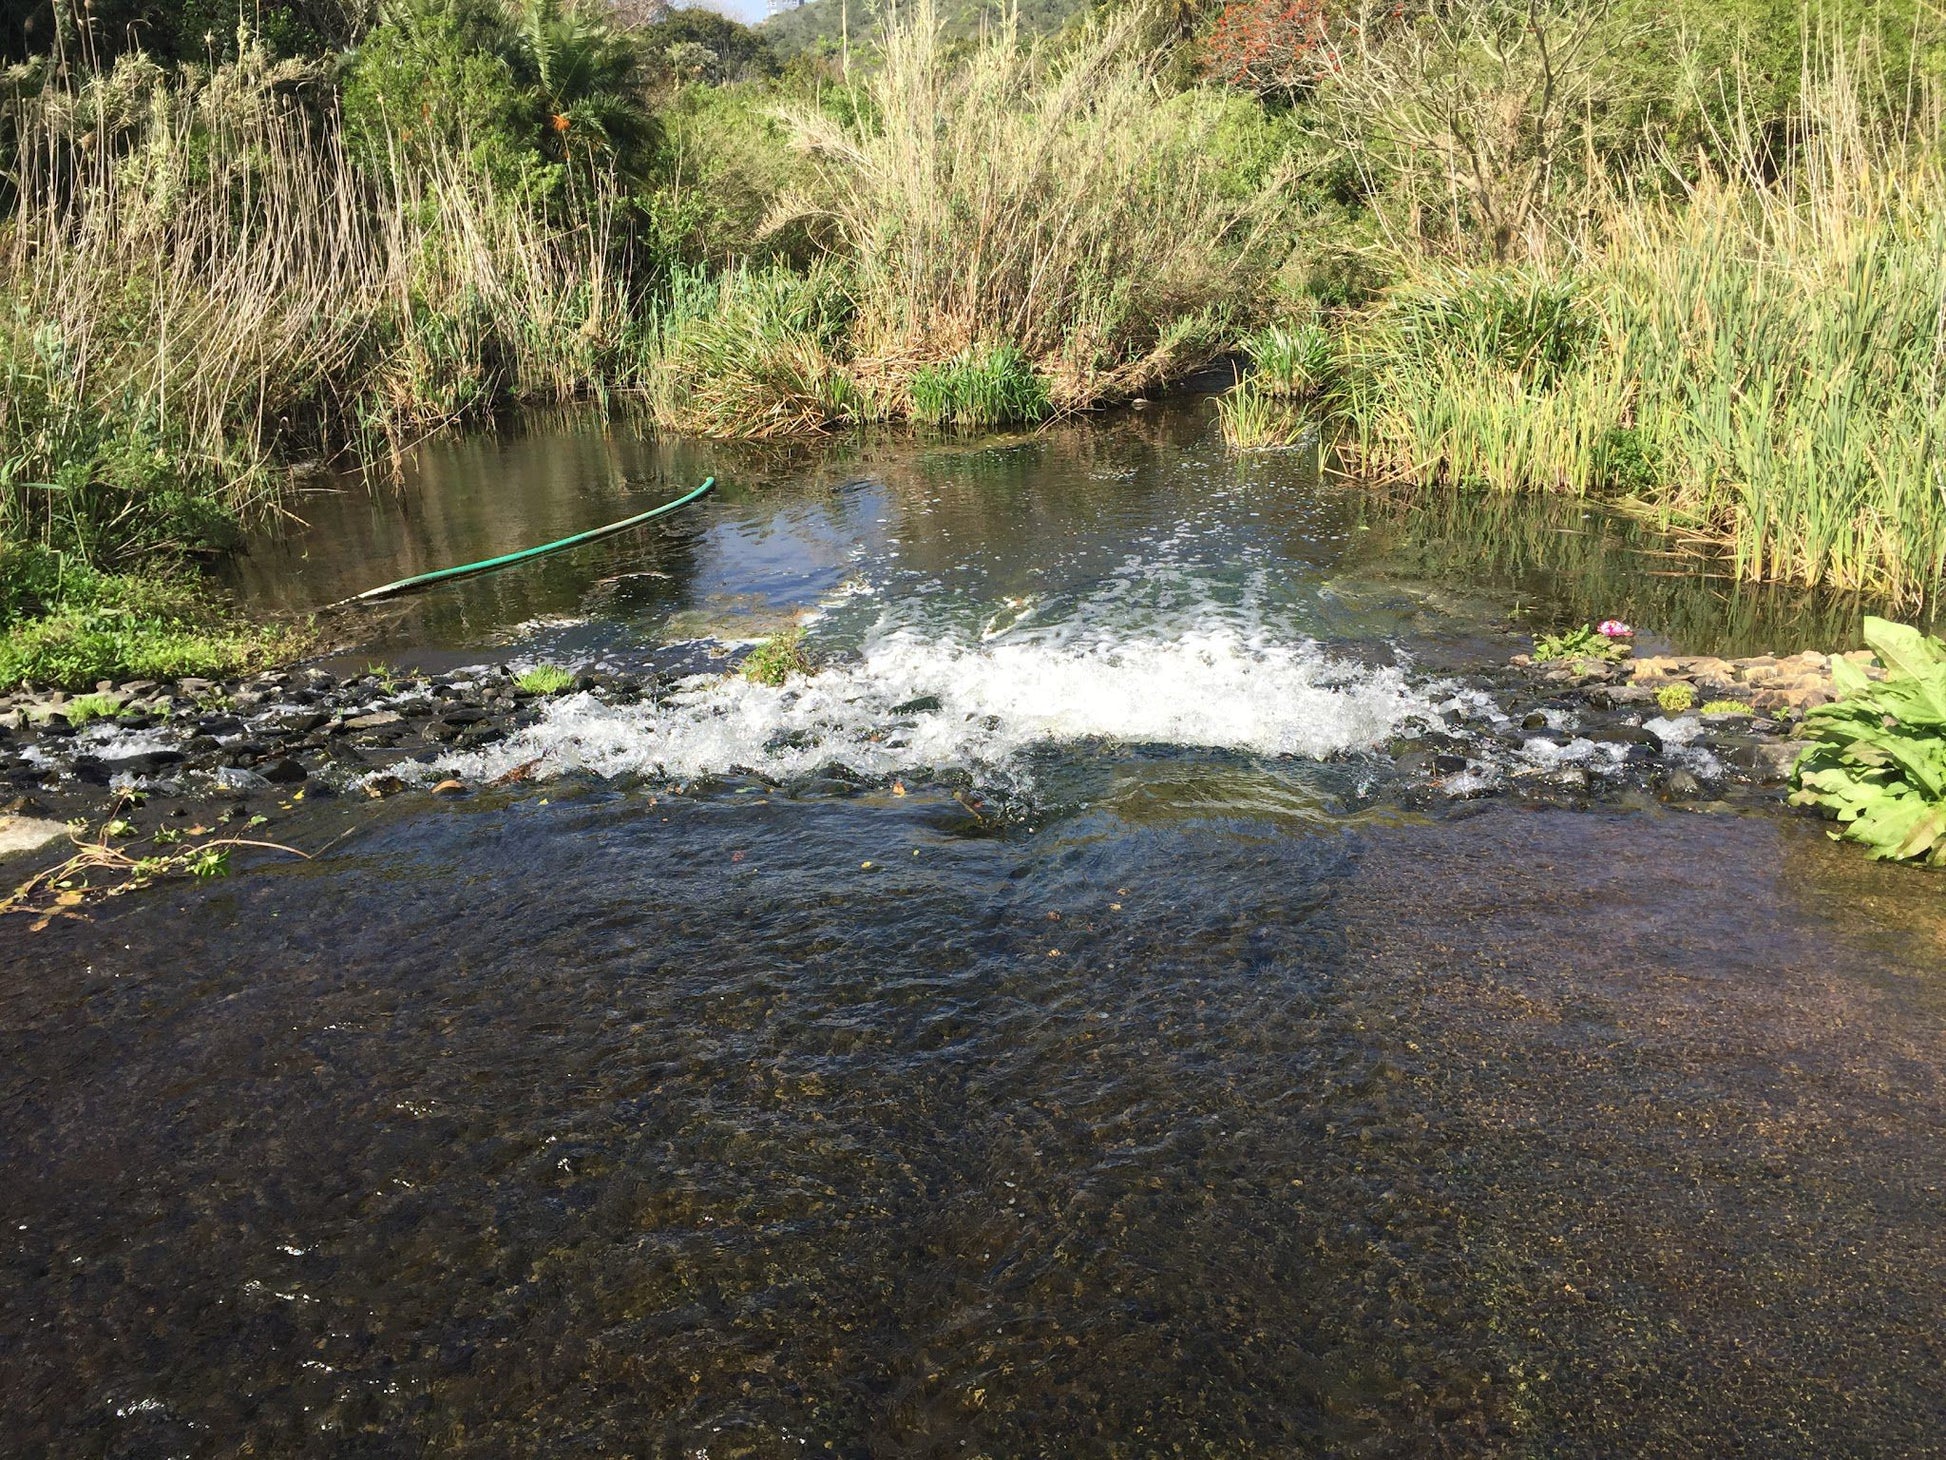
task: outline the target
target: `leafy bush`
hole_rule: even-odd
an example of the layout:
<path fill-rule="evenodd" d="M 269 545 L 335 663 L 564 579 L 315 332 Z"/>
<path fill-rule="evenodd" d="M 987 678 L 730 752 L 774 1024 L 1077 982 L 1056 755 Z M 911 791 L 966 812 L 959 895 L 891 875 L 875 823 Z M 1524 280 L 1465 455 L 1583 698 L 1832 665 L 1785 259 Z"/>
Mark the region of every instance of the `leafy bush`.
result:
<path fill-rule="evenodd" d="M 912 418 L 927 423 L 979 427 L 1043 420 L 1052 410 L 1046 383 L 1019 350 L 1005 345 L 995 347 L 973 346 L 943 365 L 925 366 L 915 372 L 910 387 Z"/>
<path fill-rule="evenodd" d="M 27 683 L 61 689 L 91 688 L 102 679 L 153 678 L 237 673 L 299 651 L 303 637 L 293 630 L 224 622 L 223 606 L 191 571 L 151 565 L 139 572 L 103 573 L 76 556 L 0 541 L 0 691 Z"/>
<path fill-rule="evenodd" d="M 1536 638 L 1532 659 L 1537 662 L 1580 659 L 1621 660 L 1629 652 L 1626 646 L 1600 633 L 1592 626 L 1582 625 L 1559 635 L 1544 635 Z"/>
<path fill-rule="evenodd" d="M 642 54 L 594 0 L 408 0 L 390 7 L 353 56 L 344 79 L 342 105 L 348 134 L 368 164 L 428 175 L 446 158 L 461 156 L 500 186 L 558 200 L 571 189 L 570 174 L 586 181 L 611 167 L 632 178 L 645 175 L 660 134 L 641 97 Z"/>
<path fill-rule="evenodd" d="M 112 695 L 96 693 L 80 695 L 66 702 L 62 707 L 62 712 L 72 727 L 79 728 L 94 719 L 113 717 L 120 709 L 119 701 Z"/>
<path fill-rule="evenodd" d="M 1946 866 L 1946 645 L 1914 628 L 1868 616 L 1863 637 L 1887 671 L 1883 681 L 1874 681 L 1854 663 L 1838 657 L 1832 661 L 1834 682 L 1843 697 L 1831 704 L 1815 708 L 1805 717 L 1803 733 L 1813 741 L 1792 769 L 1793 804 L 1817 808 L 1842 824 L 1835 836 L 1864 844 L 1874 858 L 1918 861 L 1931 866 Z"/>

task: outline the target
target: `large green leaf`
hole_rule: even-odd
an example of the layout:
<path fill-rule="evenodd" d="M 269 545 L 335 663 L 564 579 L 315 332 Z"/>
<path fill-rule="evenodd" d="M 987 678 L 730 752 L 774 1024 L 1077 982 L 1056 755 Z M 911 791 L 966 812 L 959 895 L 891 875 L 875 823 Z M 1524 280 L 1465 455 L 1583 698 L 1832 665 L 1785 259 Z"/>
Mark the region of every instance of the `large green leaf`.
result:
<path fill-rule="evenodd" d="M 1884 680 L 1874 680 L 1848 660 L 1833 660 L 1833 681 L 1843 698 L 1809 713 L 1803 726 L 1810 743 L 1792 768 L 1792 804 L 1817 807 L 1842 826 L 1835 834 L 1866 846 L 1875 857 L 1946 865 L 1946 646 L 1910 627 L 1868 617 L 1865 639 L 1886 669 Z"/>

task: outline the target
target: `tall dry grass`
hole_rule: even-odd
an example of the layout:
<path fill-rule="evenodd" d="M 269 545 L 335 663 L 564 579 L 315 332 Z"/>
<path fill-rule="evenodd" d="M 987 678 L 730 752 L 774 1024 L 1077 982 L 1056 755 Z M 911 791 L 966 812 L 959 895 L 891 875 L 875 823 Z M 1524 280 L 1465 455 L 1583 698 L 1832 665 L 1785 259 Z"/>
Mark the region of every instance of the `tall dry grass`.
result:
<path fill-rule="evenodd" d="M 631 372 L 631 314 L 601 205 L 578 227 L 552 229 L 451 158 L 423 170 L 362 168 L 349 156 L 322 78 L 304 66 L 252 56 L 209 73 L 164 73 L 137 56 L 78 86 L 15 102 L 11 124 L 19 143 L 16 206 L 0 241 L 0 533 L 96 557 L 156 546 L 179 526 L 161 507 L 193 499 L 223 514 L 247 514 L 275 498 L 279 462 L 349 442 L 378 443 L 510 398 L 562 397 Z"/>
<path fill-rule="evenodd" d="M 772 223 L 803 222 L 823 238 L 848 272 L 856 316 L 851 336 L 855 370 L 863 387 L 902 413 L 911 376 L 979 349 L 1017 349 L 1046 377 L 1055 406 L 1069 408 L 1140 391 L 1216 353 L 1283 250 L 1275 225 L 1288 215 L 1286 191 L 1274 182 L 1239 196 L 1209 160 L 1218 110 L 1197 93 L 1167 98 L 1155 84 L 1163 58 L 1148 42 L 1140 9 L 1123 9 L 1071 36 L 1024 45 L 1008 26 L 971 49 L 945 46 L 932 0 L 893 5 L 885 18 L 881 62 L 864 84 L 869 102 L 850 123 L 804 107 L 786 114 L 794 140 L 816 165 L 816 185 L 782 201 Z"/>

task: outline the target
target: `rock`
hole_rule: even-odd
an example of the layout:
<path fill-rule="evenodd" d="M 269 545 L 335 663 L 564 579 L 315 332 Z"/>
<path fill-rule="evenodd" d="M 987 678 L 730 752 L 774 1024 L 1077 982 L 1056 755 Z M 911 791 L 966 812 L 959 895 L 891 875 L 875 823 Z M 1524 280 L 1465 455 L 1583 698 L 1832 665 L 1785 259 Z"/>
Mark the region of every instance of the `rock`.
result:
<path fill-rule="evenodd" d="M 295 760 L 287 757 L 274 760 L 258 769 L 264 779 L 274 785 L 292 785 L 301 783 L 308 779 L 308 772 L 304 766 Z"/>
<path fill-rule="evenodd" d="M 440 782 L 431 788 L 431 795 L 448 795 L 463 794 L 467 789 L 465 783 L 457 779 L 448 779 Z"/>
<path fill-rule="evenodd" d="M 1456 774 L 1465 770 L 1468 764 L 1464 756 L 1446 753 L 1435 755 L 1432 759 L 1432 767 L 1438 774 Z"/>
<path fill-rule="evenodd" d="M 391 710 L 381 710 L 344 720 L 344 727 L 349 730 L 366 730 L 401 723 L 403 717 Z"/>
<path fill-rule="evenodd" d="M 32 853 L 66 836 L 68 827 L 59 822 L 18 815 L 0 815 L 0 857 Z"/>
<path fill-rule="evenodd" d="M 1625 725 L 1608 725 L 1585 731 L 1586 739 L 1600 743 L 1623 744 L 1643 747 L 1653 754 L 1660 754 L 1664 744 L 1659 736 L 1644 727 Z"/>
<path fill-rule="evenodd" d="M 1702 793 L 1702 786 L 1696 777 L 1687 770 L 1679 768 L 1670 772 L 1664 780 L 1663 786 L 1665 793 L 1672 797 L 1685 798 L 1697 796 Z"/>
<path fill-rule="evenodd" d="M 1785 781 L 1803 747 L 1801 743 L 1786 741 L 1759 741 L 1734 757 L 1735 763 L 1750 771 L 1755 778 L 1765 782 Z"/>
<path fill-rule="evenodd" d="M 380 775 L 366 783 L 366 791 L 369 796 L 376 799 L 392 795 L 405 790 L 405 784 L 397 775 Z"/>
<path fill-rule="evenodd" d="M 1549 728 L 1547 716 L 1539 711 L 1534 711 L 1523 718 L 1521 722 L 1521 728 L 1528 730 L 1543 730 Z"/>
<path fill-rule="evenodd" d="M 215 683 L 209 680 L 195 677 L 185 677 L 176 682 L 177 692 L 186 697 L 194 698 L 208 695 L 215 691 L 217 687 Z"/>
<path fill-rule="evenodd" d="M 302 711 L 282 716 L 275 722 L 278 728 L 289 734 L 300 735 L 308 734 L 324 726 L 330 717 L 321 711 Z"/>

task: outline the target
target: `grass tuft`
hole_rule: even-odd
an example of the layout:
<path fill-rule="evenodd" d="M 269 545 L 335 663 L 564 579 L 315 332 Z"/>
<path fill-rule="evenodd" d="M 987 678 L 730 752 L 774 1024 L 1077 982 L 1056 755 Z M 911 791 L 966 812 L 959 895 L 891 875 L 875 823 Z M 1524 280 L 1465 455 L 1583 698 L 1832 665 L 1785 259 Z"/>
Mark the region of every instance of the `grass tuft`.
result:
<path fill-rule="evenodd" d="M 567 689 L 574 683 L 576 676 L 572 671 L 554 664 L 540 664 L 523 672 L 516 677 L 514 682 L 516 689 L 531 694 L 545 696 L 557 694 Z"/>
<path fill-rule="evenodd" d="M 1018 348 L 970 346 L 944 365 L 923 366 L 913 373 L 910 389 L 912 419 L 926 423 L 974 428 L 1037 422 L 1049 416 L 1053 408 L 1046 383 Z"/>
<path fill-rule="evenodd" d="M 741 662 L 740 671 L 745 678 L 755 683 L 771 687 L 780 687 L 795 675 L 810 674 L 812 666 L 804 647 L 804 632 L 802 628 L 794 627 L 759 643 Z"/>
<path fill-rule="evenodd" d="M 1308 401 L 1318 399 L 1330 393 L 1337 379 L 1337 352 L 1330 334 L 1319 324 L 1309 322 L 1293 326 L 1272 324 L 1245 338 L 1242 346 L 1255 368 L 1249 382 L 1263 394 Z"/>

